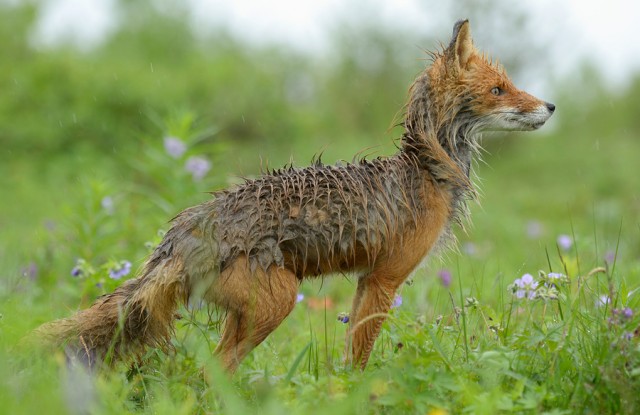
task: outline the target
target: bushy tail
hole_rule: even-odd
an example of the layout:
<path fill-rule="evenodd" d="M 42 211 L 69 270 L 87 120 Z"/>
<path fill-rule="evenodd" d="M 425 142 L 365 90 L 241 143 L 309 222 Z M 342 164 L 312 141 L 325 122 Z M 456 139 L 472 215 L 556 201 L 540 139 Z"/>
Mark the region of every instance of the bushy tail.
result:
<path fill-rule="evenodd" d="M 90 308 L 81 311 L 72 317 L 51 322 L 40 327 L 33 334 L 33 338 L 39 343 L 49 346 L 64 346 L 68 357 L 79 359 L 91 368 L 104 362 L 110 362 L 141 353 L 146 346 L 165 346 L 172 331 L 177 306 L 186 300 L 188 295 L 182 263 L 175 257 L 161 259 L 152 257 L 145 266 L 141 276 L 126 282 L 112 293 L 99 298 Z"/>

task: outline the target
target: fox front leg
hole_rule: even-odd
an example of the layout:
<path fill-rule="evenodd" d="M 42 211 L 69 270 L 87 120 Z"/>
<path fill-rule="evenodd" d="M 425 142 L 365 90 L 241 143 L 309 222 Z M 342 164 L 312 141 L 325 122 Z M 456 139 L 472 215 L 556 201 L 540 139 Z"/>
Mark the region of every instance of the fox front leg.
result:
<path fill-rule="evenodd" d="M 398 278 L 388 274 L 374 271 L 370 274 L 359 279 L 356 294 L 354 298 L 353 307 L 350 317 L 350 327 L 347 337 L 347 360 L 355 367 L 359 367 L 362 371 L 366 366 L 375 342 L 379 334 L 383 323 L 391 306 L 398 287 L 404 279 L 404 275 Z"/>

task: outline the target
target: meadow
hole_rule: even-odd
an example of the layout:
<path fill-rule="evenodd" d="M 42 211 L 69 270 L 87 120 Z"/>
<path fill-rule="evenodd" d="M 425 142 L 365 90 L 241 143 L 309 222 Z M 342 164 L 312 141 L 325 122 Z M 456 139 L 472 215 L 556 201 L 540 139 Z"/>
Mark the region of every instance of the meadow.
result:
<path fill-rule="evenodd" d="M 425 64 L 415 43 L 433 49 L 436 41 L 368 31 L 336 37 L 336 54 L 324 60 L 286 50 L 249 46 L 221 32 L 202 39 L 192 34 L 180 15 L 135 11 L 132 3 L 128 20 L 98 49 L 83 52 L 63 46 L 49 49 L 34 48 L 28 41 L 36 6 L 0 6 L 0 131 L 3 149 L 0 160 L 0 413 L 171 413 L 282 413 L 355 414 L 638 413 L 640 409 L 640 177 L 637 170 L 640 151 L 640 77 L 620 91 L 611 91 L 599 77 L 586 69 L 575 79 L 558 81 L 552 99 L 558 107 L 552 122 L 537 133 L 485 135 L 483 159 L 475 167 L 481 199 L 470 203 L 472 221 L 456 231 L 459 248 L 433 257 L 403 285 L 364 373 L 346 366 L 342 360 L 347 316 L 355 288 L 354 277 L 341 275 L 303 282 L 295 309 L 283 324 L 244 361 L 233 378 L 222 373 L 211 353 L 219 339 L 220 313 L 197 302 L 181 310 L 170 350 L 150 349 L 142 360 L 93 373 L 66 363 L 63 352 L 41 353 L 20 340 L 41 323 L 70 315 L 134 276 L 179 210 L 211 197 L 206 194 L 290 162 L 301 167 L 321 153 L 324 163 L 393 154 L 400 129 L 392 126 L 403 105 L 407 87 Z M 352 50 L 375 51 L 378 63 L 370 61 Z M 399 44 L 411 45 L 399 53 Z"/>

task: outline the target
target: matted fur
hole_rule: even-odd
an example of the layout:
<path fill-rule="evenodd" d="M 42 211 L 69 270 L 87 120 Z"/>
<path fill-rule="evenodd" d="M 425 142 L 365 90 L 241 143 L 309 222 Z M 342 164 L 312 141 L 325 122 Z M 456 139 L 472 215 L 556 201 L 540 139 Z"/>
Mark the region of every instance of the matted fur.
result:
<path fill-rule="evenodd" d="M 257 265 L 266 270 L 272 265 L 291 269 L 299 277 L 370 267 L 400 229 L 417 225 L 417 216 L 422 209 L 420 189 L 425 179 L 416 156 L 404 153 L 394 156 L 339 166 L 314 165 L 303 169 L 290 168 L 273 172 L 256 180 L 249 181 L 235 189 L 216 193 L 215 199 L 208 204 L 215 217 L 213 221 L 220 244 L 219 258 L 223 269 L 240 254 L 248 255 L 253 271 Z"/>
<path fill-rule="evenodd" d="M 165 346 L 170 337 L 176 308 L 193 297 L 202 298 L 223 308 L 229 313 L 217 352 L 226 368 L 233 372 L 243 357 L 275 329 L 294 307 L 298 283 L 304 278 L 333 273 L 356 273 L 358 285 L 350 318 L 346 354 L 349 362 L 364 368 L 397 288 L 438 243 L 447 240 L 452 222 L 460 222 L 466 215 L 466 201 L 476 195 L 470 178 L 472 159 L 478 148 L 478 131 L 497 119 L 507 126 L 523 118 L 524 127 L 542 125 L 546 119 L 541 109 L 544 103 L 514 88 L 502 70 L 477 53 L 472 44 L 467 20 L 456 23 L 452 40 L 447 49 L 433 55 L 433 61 L 411 86 L 403 123 L 405 129 L 397 155 L 331 166 L 316 162 L 311 167 L 276 170 L 236 187 L 214 193 L 212 200 L 185 210 L 174 218 L 172 226 L 145 265 L 142 274 L 73 317 L 44 325 L 35 335 L 57 345 L 66 344 L 68 352 L 92 366 L 111 357 L 119 359 L 142 352 L 145 346 Z M 495 110 L 495 105 L 512 105 L 487 96 L 486 86 L 473 77 L 474 71 L 518 93 L 509 113 Z M 487 99 L 492 103 L 487 109 L 481 105 Z M 538 111 L 531 117 L 527 111 Z"/>

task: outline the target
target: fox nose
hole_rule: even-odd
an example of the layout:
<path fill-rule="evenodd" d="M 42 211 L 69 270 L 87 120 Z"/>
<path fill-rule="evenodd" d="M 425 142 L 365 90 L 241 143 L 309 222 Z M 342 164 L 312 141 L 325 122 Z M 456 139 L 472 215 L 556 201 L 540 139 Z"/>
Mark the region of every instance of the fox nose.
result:
<path fill-rule="evenodd" d="M 546 102 L 545 104 L 548 110 L 552 113 L 554 112 L 556 107 L 555 106 L 553 103 L 550 103 Z"/>

